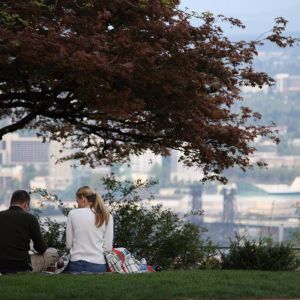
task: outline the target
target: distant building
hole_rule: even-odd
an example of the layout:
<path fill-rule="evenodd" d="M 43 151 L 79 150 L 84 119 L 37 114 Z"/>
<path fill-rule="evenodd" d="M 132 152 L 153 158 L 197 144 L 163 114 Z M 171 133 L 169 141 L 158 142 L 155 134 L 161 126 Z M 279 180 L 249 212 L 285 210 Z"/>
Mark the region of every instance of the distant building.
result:
<path fill-rule="evenodd" d="M 6 156 L 7 156 L 6 145 L 6 141 L 2 140 L 0 142 L 0 166 L 4 164 L 7 159 Z"/>
<path fill-rule="evenodd" d="M 298 75 L 290 75 L 286 73 L 280 73 L 275 75 L 276 84 L 276 88 L 279 93 L 298 92 L 300 92 L 300 76 Z"/>
<path fill-rule="evenodd" d="M 276 83 L 275 86 L 275 91 L 281 93 L 300 92 L 300 75 L 291 75 L 287 73 L 279 73 L 274 76 L 274 78 Z M 268 85 L 265 85 L 261 87 L 255 86 L 256 87 L 248 86 L 243 86 L 241 87 L 241 91 L 246 94 L 260 93 L 262 92 L 266 94 L 269 92 L 270 88 Z M 270 89 L 274 90 L 273 88 Z"/>
<path fill-rule="evenodd" d="M 262 93 L 267 94 L 269 91 L 269 86 L 267 85 L 262 86 L 261 88 L 257 86 L 254 87 L 250 86 L 243 86 L 241 87 L 241 91 L 244 93 L 254 94 L 255 93 L 259 93 L 264 92 Z"/>
<path fill-rule="evenodd" d="M 60 144 L 56 142 L 47 142 L 43 143 L 39 138 L 31 134 L 19 136 L 18 134 L 6 134 L 0 144 L 0 166 L 24 166 L 28 165 L 32 166 L 37 170 L 45 169 L 48 175 L 36 177 L 33 181 L 35 187 L 45 188 L 51 190 L 63 190 L 72 183 L 73 174 L 70 162 L 66 162 L 57 164 L 56 162 L 62 155 L 66 155 L 66 153 L 60 153 Z"/>
<path fill-rule="evenodd" d="M 162 164 L 162 157 L 158 155 L 156 155 L 150 151 L 145 151 L 147 152 L 140 156 L 131 156 L 130 161 L 130 168 L 131 178 L 135 180 L 136 179 L 145 179 L 151 176 L 151 171 L 155 165 L 161 166 Z"/>
<path fill-rule="evenodd" d="M 292 147 L 299 148 L 300 146 L 300 139 L 298 138 L 294 138 L 296 139 L 292 139 L 290 140 L 290 144 Z"/>
<path fill-rule="evenodd" d="M 171 162 L 171 182 L 181 182 L 186 183 L 199 182 L 203 177 L 203 170 L 197 167 L 189 167 L 185 166 L 182 162 L 178 162 L 178 161 L 180 154 L 178 151 L 172 151 Z"/>
<path fill-rule="evenodd" d="M 140 179 L 145 180 L 153 176 L 152 169 L 153 171 L 154 166 L 156 166 L 160 167 L 162 164 L 162 158 L 160 155 L 156 155 L 150 151 L 146 151 L 143 155 L 138 155 L 140 156 L 134 155 L 130 156 L 130 160 L 129 164 L 124 164 L 118 168 L 118 171 L 117 171 L 119 179 L 126 179 L 135 180 Z M 114 172 L 113 168 L 112 171 Z"/>
<path fill-rule="evenodd" d="M 0 190 L 5 191 L 11 191 L 14 189 L 15 181 L 21 182 L 22 178 L 22 170 L 23 170 L 21 166 L 9 167 L 4 167 L 0 166 Z"/>
<path fill-rule="evenodd" d="M 2 165 L 32 165 L 40 167 L 42 165 L 47 165 L 49 162 L 49 143 L 42 143 L 41 140 L 36 137 L 21 137 L 16 134 L 8 134 L 4 136 L 0 146 L 0 160 Z"/>
<path fill-rule="evenodd" d="M 280 156 L 275 152 L 257 152 L 250 156 L 250 162 L 252 163 L 261 162 L 265 162 L 267 163 L 269 168 L 280 167 L 293 167 L 300 166 L 300 156 Z"/>
<path fill-rule="evenodd" d="M 63 190 L 70 185 L 71 185 L 73 178 L 73 169 L 71 166 L 71 161 L 61 162 L 63 163 L 57 163 L 57 160 L 67 153 L 64 152 L 63 154 L 60 152 L 61 146 L 58 142 L 52 142 L 50 143 L 49 154 L 50 154 L 49 161 L 49 184 L 48 189 L 53 190 Z"/>
<path fill-rule="evenodd" d="M 159 204 L 163 205 L 164 210 L 165 209 L 169 209 L 176 213 L 177 213 L 182 216 L 183 215 L 190 212 L 191 210 L 192 202 L 192 198 L 191 196 L 186 194 L 180 195 L 173 194 L 171 195 L 167 195 L 157 194 L 154 199 L 150 201 L 151 206 L 152 205 L 159 205 Z"/>
<path fill-rule="evenodd" d="M 162 156 L 153 154 L 151 151 L 148 151 L 142 155 L 138 156 L 131 156 L 129 165 L 124 164 L 118 168 L 117 174 L 120 179 L 128 179 L 135 180 L 140 179 L 145 180 L 151 177 L 156 178 L 158 174 L 164 178 L 160 178 L 160 183 L 165 186 L 174 183 L 188 183 L 199 182 L 203 177 L 203 172 L 201 168 L 195 167 L 186 167 L 183 163 L 178 161 L 180 155 L 179 151 L 171 150 L 171 155 L 167 157 L 162 157 Z"/>
<path fill-rule="evenodd" d="M 64 190 L 72 183 L 71 178 L 67 178 L 59 177 L 58 178 L 50 176 L 37 176 L 30 180 L 30 188 L 37 188 L 46 189 L 52 191 L 62 191 Z"/>

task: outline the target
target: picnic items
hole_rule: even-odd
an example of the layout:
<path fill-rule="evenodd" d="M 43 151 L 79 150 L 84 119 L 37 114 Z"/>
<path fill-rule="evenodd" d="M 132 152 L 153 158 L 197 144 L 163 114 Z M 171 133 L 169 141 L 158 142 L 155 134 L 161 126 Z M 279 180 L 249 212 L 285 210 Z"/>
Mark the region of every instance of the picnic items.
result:
<path fill-rule="evenodd" d="M 70 260 L 70 255 L 64 254 L 63 256 L 59 257 L 58 261 L 52 266 L 48 268 L 47 269 L 47 270 L 42 272 L 42 273 L 51 274 L 59 274 L 63 272 L 66 268 L 67 267 Z"/>

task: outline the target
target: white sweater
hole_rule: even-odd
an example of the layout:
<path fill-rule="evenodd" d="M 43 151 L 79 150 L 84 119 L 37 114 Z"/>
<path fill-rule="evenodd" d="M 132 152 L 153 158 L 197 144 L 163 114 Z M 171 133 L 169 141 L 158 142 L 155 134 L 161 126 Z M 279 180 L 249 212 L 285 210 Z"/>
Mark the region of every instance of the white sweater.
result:
<path fill-rule="evenodd" d="M 70 211 L 67 221 L 66 236 L 66 247 L 70 249 L 71 261 L 83 260 L 89 262 L 99 264 L 104 264 L 106 263 L 103 252 L 112 250 L 113 232 L 113 218 L 110 214 L 107 226 L 105 223 L 101 226 L 97 228 L 95 225 L 95 215 L 90 208 L 80 208 Z"/>

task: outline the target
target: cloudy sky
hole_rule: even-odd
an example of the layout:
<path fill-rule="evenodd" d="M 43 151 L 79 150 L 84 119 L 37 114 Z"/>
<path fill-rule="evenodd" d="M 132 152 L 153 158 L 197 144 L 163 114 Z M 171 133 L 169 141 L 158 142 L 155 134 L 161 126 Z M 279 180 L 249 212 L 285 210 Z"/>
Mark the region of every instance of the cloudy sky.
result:
<path fill-rule="evenodd" d="M 216 14 L 222 14 L 226 16 L 240 18 L 247 27 L 246 33 L 256 35 L 270 29 L 274 23 L 273 21 L 275 17 L 281 16 L 289 20 L 287 31 L 294 32 L 300 32 L 300 0 L 181 0 L 181 7 L 187 7 L 191 10 L 198 11 L 196 12 L 210 11 Z"/>

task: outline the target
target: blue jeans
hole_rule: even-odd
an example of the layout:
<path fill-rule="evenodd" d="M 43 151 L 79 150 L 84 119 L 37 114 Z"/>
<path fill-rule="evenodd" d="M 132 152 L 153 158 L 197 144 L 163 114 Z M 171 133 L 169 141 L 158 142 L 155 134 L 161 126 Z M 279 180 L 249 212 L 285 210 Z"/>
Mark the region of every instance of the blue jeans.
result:
<path fill-rule="evenodd" d="M 105 264 L 99 264 L 91 263 L 83 260 L 80 260 L 76 261 L 70 261 L 65 271 L 67 272 L 76 273 L 82 272 L 97 273 L 103 273 L 107 271 L 107 265 Z"/>

